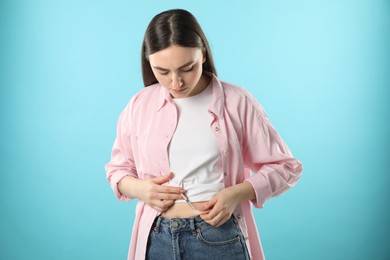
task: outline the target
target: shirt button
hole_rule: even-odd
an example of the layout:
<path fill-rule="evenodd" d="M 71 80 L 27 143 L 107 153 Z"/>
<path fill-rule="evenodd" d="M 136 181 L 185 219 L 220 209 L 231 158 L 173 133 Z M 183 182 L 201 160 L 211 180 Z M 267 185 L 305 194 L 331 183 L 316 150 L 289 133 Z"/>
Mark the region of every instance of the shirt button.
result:
<path fill-rule="evenodd" d="M 228 173 L 224 172 L 224 176 L 227 176 L 227 174 Z"/>
<path fill-rule="evenodd" d="M 219 127 L 215 127 L 215 132 L 218 132 L 220 130 Z"/>
<path fill-rule="evenodd" d="M 224 152 L 225 155 L 229 154 L 228 153 L 228 149 L 225 149 Z"/>

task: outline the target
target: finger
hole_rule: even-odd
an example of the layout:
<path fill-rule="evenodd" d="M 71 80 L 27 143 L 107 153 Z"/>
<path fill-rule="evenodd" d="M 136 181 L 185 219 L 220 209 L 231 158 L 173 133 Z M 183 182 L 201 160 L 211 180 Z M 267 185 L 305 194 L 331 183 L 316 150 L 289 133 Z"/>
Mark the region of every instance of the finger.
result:
<path fill-rule="evenodd" d="M 209 211 L 209 212 L 205 214 L 201 214 L 200 217 L 207 222 L 208 221 L 212 220 L 215 216 L 214 214 L 213 216 L 211 211 Z"/>
<path fill-rule="evenodd" d="M 151 207 L 156 210 L 160 212 L 162 212 L 166 211 L 165 207 L 163 207 L 163 205 L 160 200 L 154 200 L 150 202 L 149 205 Z"/>
<path fill-rule="evenodd" d="M 174 200 L 158 200 L 156 203 L 156 205 L 159 209 L 160 207 L 160 212 L 164 212 L 169 209 L 172 205 L 173 203 L 174 205 Z"/>
<path fill-rule="evenodd" d="M 183 193 L 186 191 L 181 187 L 167 186 L 155 185 L 157 186 L 153 187 L 154 190 L 159 193 L 169 193 L 178 194 Z"/>
<path fill-rule="evenodd" d="M 227 221 L 225 219 L 225 214 L 223 214 L 222 212 L 220 213 L 213 218 L 209 220 L 205 221 L 212 226 L 217 227 L 218 227 Z"/>
<path fill-rule="evenodd" d="M 211 212 L 209 212 L 205 214 L 201 214 L 200 217 L 207 222 L 210 221 L 215 218 L 216 215 L 212 215 Z"/>
<path fill-rule="evenodd" d="M 202 202 L 197 205 L 197 209 L 201 211 L 206 211 L 210 208 L 210 204 L 208 200 L 207 202 Z"/>
<path fill-rule="evenodd" d="M 161 208 L 158 204 L 152 202 L 148 205 L 159 212 L 163 212 L 162 206 Z"/>
<path fill-rule="evenodd" d="M 210 201 L 206 202 L 205 203 L 200 205 L 198 208 L 200 210 L 204 211 L 211 210 L 214 206 L 218 200 L 217 197 L 213 197 Z"/>
<path fill-rule="evenodd" d="M 208 214 L 210 211 L 209 210 L 205 211 L 203 211 L 198 210 L 197 209 L 198 215 L 202 215 L 200 216 Z"/>
<path fill-rule="evenodd" d="M 152 208 L 159 212 L 163 212 L 162 209 L 156 206 L 152 206 Z"/>
<path fill-rule="evenodd" d="M 167 193 L 163 192 L 165 191 L 163 188 L 162 192 L 159 188 L 156 188 L 156 190 L 154 190 L 150 193 L 151 197 L 151 199 L 173 200 L 182 199 L 181 190 L 171 190 L 170 189 L 171 193 Z M 159 190 L 161 191 L 156 191 Z M 174 191 L 173 193 L 171 192 Z"/>
<path fill-rule="evenodd" d="M 182 199 L 182 196 L 178 194 L 164 193 L 152 193 L 151 197 L 153 197 L 150 199 L 165 200 L 175 200 Z"/>
<path fill-rule="evenodd" d="M 167 182 L 170 181 L 171 178 L 172 180 L 173 174 L 172 172 L 169 173 L 160 177 L 157 177 L 152 179 L 154 183 L 158 184 L 162 184 Z"/>
<path fill-rule="evenodd" d="M 229 217 L 225 217 L 221 219 L 215 226 L 216 227 L 220 227 L 221 226 L 229 220 Z"/>
<path fill-rule="evenodd" d="M 200 216 L 203 220 L 207 222 L 211 222 L 213 226 L 219 223 L 219 221 L 224 217 L 222 216 L 226 215 L 226 211 L 224 210 L 219 209 L 216 207 L 215 207 L 206 214 Z"/>
<path fill-rule="evenodd" d="M 231 218 L 232 213 L 222 212 L 221 212 L 216 219 L 216 225 L 214 226 L 218 227 L 222 226 L 225 223 Z M 220 219 L 219 221 L 217 220 Z"/>
<path fill-rule="evenodd" d="M 165 193 L 164 193 L 159 193 L 163 195 L 160 196 L 165 200 L 179 200 L 184 198 L 179 194 Z"/>
<path fill-rule="evenodd" d="M 203 220 L 207 220 L 208 221 L 212 220 L 218 216 L 222 211 L 218 206 L 214 206 L 207 214 L 201 215 L 201 217 Z"/>

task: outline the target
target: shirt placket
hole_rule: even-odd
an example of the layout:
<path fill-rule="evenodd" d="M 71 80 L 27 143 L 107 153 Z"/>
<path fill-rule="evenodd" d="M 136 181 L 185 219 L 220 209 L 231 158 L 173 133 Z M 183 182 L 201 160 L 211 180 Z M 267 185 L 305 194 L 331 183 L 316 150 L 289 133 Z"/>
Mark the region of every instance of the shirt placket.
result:
<path fill-rule="evenodd" d="M 170 167 L 169 154 L 168 147 L 177 126 L 177 110 L 173 103 L 168 102 L 164 110 L 160 111 L 164 113 L 164 118 L 166 118 L 167 119 L 162 128 L 163 129 L 162 133 L 164 142 L 162 144 L 162 156 L 163 166 L 161 170 L 163 173 L 167 173 L 170 171 Z"/>
<path fill-rule="evenodd" d="M 229 153 L 227 137 L 226 132 L 226 130 L 223 124 L 223 120 L 219 119 L 216 115 L 211 112 L 210 112 L 214 117 L 214 119 L 211 124 L 211 129 L 213 133 L 214 134 L 220 151 L 222 164 L 222 169 L 224 177 L 224 186 L 227 187 L 231 185 L 231 180 L 229 179 L 228 170 L 229 170 L 228 163 L 228 153 Z"/>

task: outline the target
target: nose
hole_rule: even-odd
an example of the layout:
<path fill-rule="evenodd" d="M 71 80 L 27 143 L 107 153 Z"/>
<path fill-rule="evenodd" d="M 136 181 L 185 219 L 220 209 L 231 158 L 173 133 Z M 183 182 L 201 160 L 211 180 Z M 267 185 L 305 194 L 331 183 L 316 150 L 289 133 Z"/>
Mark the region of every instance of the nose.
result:
<path fill-rule="evenodd" d="M 174 89 L 180 89 L 183 84 L 183 82 L 181 78 L 182 77 L 180 77 L 177 75 L 173 75 L 172 80 L 172 85 Z"/>

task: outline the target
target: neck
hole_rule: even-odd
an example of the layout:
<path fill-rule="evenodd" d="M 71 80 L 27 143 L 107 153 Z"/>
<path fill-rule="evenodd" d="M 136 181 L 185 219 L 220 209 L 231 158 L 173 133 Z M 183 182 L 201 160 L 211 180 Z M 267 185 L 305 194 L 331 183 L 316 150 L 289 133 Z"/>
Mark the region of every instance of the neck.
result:
<path fill-rule="evenodd" d="M 202 92 L 209 84 L 211 80 L 212 79 L 208 76 L 204 74 L 202 74 L 197 85 L 188 95 L 189 97 L 190 95 L 194 96 Z"/>

